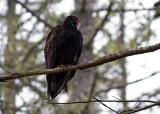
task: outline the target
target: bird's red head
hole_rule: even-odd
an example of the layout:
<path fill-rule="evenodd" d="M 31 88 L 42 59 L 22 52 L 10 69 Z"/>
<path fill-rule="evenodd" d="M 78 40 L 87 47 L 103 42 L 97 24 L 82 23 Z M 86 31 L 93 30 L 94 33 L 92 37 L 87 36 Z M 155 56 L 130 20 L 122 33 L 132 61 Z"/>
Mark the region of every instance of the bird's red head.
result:
<path fill-rule="evenodd" d="M 78 16 L 72 16 L 72 17 L 75 21 L 78 26 L 82 25 L 80 23 L 80 20 L 76 17 Z"/>

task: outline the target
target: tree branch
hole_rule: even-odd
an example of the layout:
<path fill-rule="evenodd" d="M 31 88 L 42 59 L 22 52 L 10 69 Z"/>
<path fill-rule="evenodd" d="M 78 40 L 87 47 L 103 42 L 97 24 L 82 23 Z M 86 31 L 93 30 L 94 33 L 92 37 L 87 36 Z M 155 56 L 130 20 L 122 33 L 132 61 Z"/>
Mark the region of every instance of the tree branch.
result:
<path fill-rule="evenodd" d="M 58 104 L 61 105 L 61 104 L 65 105 L 69 104 L 67 105 L 76 104 L 82 104 L 87 103 L 100 102 L 100 103 L 114 112 L 120 114 L 129 114 L 137 112 L 148 109 L 149 108 L 160 105 L 160 102 L 149 100 L 100 100 L 95 98 L 93 98 L 97 100 L 84 101 L 74 102 L 60 103 L 55 102 L 51 101 L 45 103 L 56 105 Z M 114 110 L 103 103 L 103 102 L 112 103 L 116 103 L 114 102 L 119 103 L 129 102 L 132 103 L 130 102 L 141 103 L 152 103 L 152 104 L 139 109 L 134 109 L 130 110 L 132 109 L 128 110 L 124 110 L 121 112 L 120 113 Z"/>
<path fill-rule="evenodd" d="M 160 9 L 158 8 L 144 8 L 140 9 L 124 9 L 124 12 L 132 12 L 145 11 L 152 11 Z M 99 8 L 101 9 L 92 10 L 92 12 L 97 12 L 104 11 L 108 8 Z M 112 10 L 112 12 L 118 12 L 122 10 L 120 9 L 114 9 L 116 10 Z"/>
<path fill-rule="evenodd" d="M 29 57 L 33 52 L 45 39 L 45 37 L 43 38 L 39 41 L 32 47 L 31 47 L 25 56 L 22 61 L 23 63 L 27 61 Z"/>
<path fill-rule="evenodd" d="M 139 109 L 129 110 L 125 110 L 119 114 L 132 114 L 133 113 L 142 111 L 153 107 L 156 106 L 160 105 L 160 102 L 159 102 L 152 104 Z"/>
<path fill-rule="evenodd" d="M 96 101 L 98 100 L 83 101 L 72 102 L 62 103 L 58 103 L 51 100 L 49 101 L 46 102 L 46 103 L 55 105 L 59 104 L 62 105 L 63 104 L 64 105 L 69 104 L 67 105 L 74 104 L 82 104 L 87 103 L 100 102 L 98 101 L 104 102 L 113 103 L 118 102 L 116 103 L 130 102 L 136 102 L 134 103 L 138 102 L 149 103 L 157 104 L 160 103 L 160 102 L 149 100 L 100 100 Z"/>
<path fill-rule="evenodd" d="M 119 89 L 127 86 L 135 83 L 140 82 L 147 79 L 152 77 L 158 74 L 159 72 L 160 74 L 160 71 L 156 72 L 155 72 L 148 76 L 134 81 L 126 83 L 127 84 L 120 84 L 117 86 L 109 88 L 104 90 L 100 90 L 95 93 L 95 95 L 97 95 L 103 92 L 107 92 L 113 89 Z"/>
<path fill-rule="evenodd" d="M 0 77 L 0 81 L 4 81 L 13 79 L 17 78 L 30 76 L 37 75 L 47 74 L 56 73 L 72 70 L 76 70 L 77 69 L 81 70 L 97 66 L 104 64 L 108 62 L 111 62 L 116 60 L 119 59 L 129 56 L 141 54 L 155 51 L 159 49 L 160 49 L 160 43 L 150 46 L 146 47 L 142 47 L 135 49 L 120 51 L 120 52 L 107 55 L 95 60 L 84 63 L 79 64 L 77 65 L 61 67 L 56 67 L 58 68 L 44 70 L 36 71 L 21 73 L 5 74 L 1 74 Z"/>
<path fill-rule="evenodd" d="M 90 101 L 94 93 L 97 82 L 98 77 L 98 73 L 96 71 L 95 76 L 94 81 L 93 81 L 90 92 L 89 93 L 88 100 L 86 101 Z M 88 104 L 90 103 L 86 104 L 84 109 L 87 110 L 88 110 L 90 104 Z"/>
<path fill-rule="evenodd" d="M 147 98 L 148 98 L 148 99 L 153 97 L 157 98 L 159 98 L 155 96 L 158 96 L 160 92 L 160 88 L 158 86 L 158 88 L 151 92 L 147 92 L 140 94 L 142 95 L 136 98 L 137 99 L 141 99 L 142 97 Z"/>
<path fill-rule="evenodd" d="M 101 103 L 101 104 L 109 109 L 117 114 L 119 114 L 119 113 L 105 104 L 100 100 L 94 97 L 92 98 L 97 99 L 95 100 Z"/>
<path fill-rule="evenodd" d="M 90 37 L 89 40 L 83 45 L 87 46 L 91 46 L 90 45 L 99 31 L 104 27 L 105 23 L 106 22 L 107 22 L 112 9 L 113 3 L 112 1 L 107 9 L 107 13 L 99 25 L 95 30 L 92 36 L 91 35 L 91 39 Z"/>
<path fill-rule="evenodd" d="M 34 16 L 40 21 L 43 23 L 44 23 L 44 25 L 52 29 L 54 27 L 52 25 L 48 23 L 44 20 L 39 17 L 41 16 L 39 16 L 33 11 L 29 9 L 26 5 L 21 2 L 17 0 L 12 0 L 17 3 L 18 3 L 24 8 L 28 11 L 26 12 L 29 12 Z"/>

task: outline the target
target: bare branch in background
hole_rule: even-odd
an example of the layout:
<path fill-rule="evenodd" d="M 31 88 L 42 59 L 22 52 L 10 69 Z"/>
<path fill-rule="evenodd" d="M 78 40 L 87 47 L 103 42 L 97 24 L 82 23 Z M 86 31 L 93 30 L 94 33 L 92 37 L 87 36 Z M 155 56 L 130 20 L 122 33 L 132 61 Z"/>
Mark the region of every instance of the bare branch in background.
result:
<path fill-rule="evenodd" d="M 96 73 L 95 76 L 94 80 L 91 87 L 87 101 L 90 101 L 91 100 L 95 90 L 98 78 L 98 73 Z M 88 104 L 90 103 L 86 104 L 84 109 L 87 110 L 88 109 L 90 104 Z"/>
<path fill-rule="evenodd" d="M 17 0 L 12 0 L 15 1 L 17 3 L 18 3 L 24 8 L 28 11 L 26 12 L 29 12 L 34 16 L 40 21 L 46 25 L 44 26 L 50 27 L 48 28 L 53 28 L 53 26 L 52 25 L 48 23 L 44 20 L 41 18 L 40 17 L 39 15 L 38 15 L 33 11 L 29 9 L 26 5 L 21 2 Z"/>
<path fill-rule="evenodd" d="M 156 72 L 155 72 L 151 74 L 151 75 L 144 78 L 139 79 L 125 84 L 120 84 L 117 86 L 109 88 L 105 90 L 100 90 L 95 93 L 97 95 L 103 92 L 107 92 L 113 89 L 119 89 L 125 87 L 129 85 L 134 84 L 138 82 L 140 82 L 147 79 L 157 75 L 159 72 L 160 74 L 160 71 Z"/>
<path fill-rule="evenodd" d="M 52 28 L 53 28 L 53 26 L 45 21 L 46 20 L 41 19 L 39 15 L 38 15 L 33 11 L 30 9 L 23 3 L 17 0 L 12 0 L 18 3 L 24 8 L 28 11 L 26 12 L 29 12 L 34 16 L 40 21 L 46 25 L 47 27 Z M 142 11 L 146 11 L 144 10 L 150 11 L 160 9 L 158 8 L 150 8 L 146 9 L 148 8 L 145 8 L 141 9 L 127 9 L 123 11 L 128 12 L 134 11 L 132 12 Z M 117 12 L 122 10 L 116 9 L 118 10 L 111 10 L 109 5 L 109 8 L 103 8 L 95 10 L 92 11 L 95 12 L 104 11 L 108 10 L 109 14 L 111 12 Z M 96 31 L 98 31 L 99 26 L 96 30 L 94 34 L 94 36 L 97 34 Z M 107 15 L 109 15 L 108 12 Z M 108 19 L 108 16 L 107 17 Z"/>
<path fill-rule="evenodd" d="M 104 27 L 105 23 L 106 22 L 107 22 L 112 9 L 113 4 L 112 1 L 107 9 L 107 13 L 99 25 L 95 30 L 92 36 L 90 36 L 92 37 L 88 39 L 90 40 L 86 42 L 87 43 L 83 45 L 87 46 L 91 46 L 90 45 L 99 31 Z"/>
<path fill-rule="evenodd" d="M 145 53 L 152 52 L 157 50 L 160 49 L 160 43 L 150 46 L 146 47 L 142 47 L 135 49 L 121 51 L 117 53 L 110 54 L 95 60 L 84 63 L 78 64 L 78 65 L 62 67 L 57 67 L 57 68 L 38 71 L 29 72 L 21 73 L 5 74 L 1 74 L 0 77 L 0 81 L 4 81 L 13 79 L 23 77 L 38 75 L 46 74 L 57 73 L 66 71 L 79 69 L 81 70 L 97 66 L 104 64 L 108 62 L 111 62 L 116 60 L 119 59 L 129 56 L 142 54 Z"/>
<path fill-rule="evenodd" d="M 105 104 L 100 100 L 94 97 L 92 98 L 97 99 L 95 100 L 101 103 L 101 104 L 109 109 L 117 114 L 119 114 L 119 113 Z"/>
<path fill-rule="evenodd" d="M 142 111 L 153 107 L 156 106 L 160 105 L 160 102 L 158 102 L 153 104 L 152 104 L 139 109 L 127 110 L 122 111 L 120 114 L 132 114 L 133 113 Z"/>
<path fill-rule="evenodd" d="M 72 102 L 60 103 L 55 102 L 51 100 L 49 101 L 46 102 L 46 103 L 55 105 L 58 104 L 62 105 L 63 103 L 63 105 L 68 104 L 68 105 L 73 104 L 77 104 L 90 103 L 102 101 L 100 102 L 116 103 L 114 102 L 118 103 L 129 102 L 134 102 L 137 103 L 138 102 L 145 103 L 143 102 L 148 103 L 156 104 L 160 103 L 160 102 L 149 100 L 124 100 L 126 101 L 122 100 L 102 100 L 96 101 L 98 100 L 83 101 Z"/>
<path fill-rule="evenodd" d="M 123 11 L 128 12 L 133 12 L 146 11 L 154 11 L 160 9 L 158 8 L 143 8 L 141 9 L 126 9 Z M 107 10 L 107 8 L 102 8 L 94 10 L 91 12 L 98 12 Z M 114 9 L 116 10 L 112 10 L 112 12 L 118 12 L 122 10 L 120 9 Z"/>
<path fill-rule="evenodd" d="M 159 106 L 160 104 L 160 102 L 149 100 L 124 100 L 126 101 L 120 100 L 101 100 L 94 98 L 97 100 L 85 101 L 73 102 L 61 103 L 57 103 L 56 101 L 56 103 L 52 101 L 46 102 L 46 103 L 55 105 L 59 104 L 60 105 L 64 104 L 63 105 L 79 104 L 88 103 L 99 102 L 104 105 L 104 106 L 108 108 L 114 112 L 118 114 L 129 114 L 142 111 L 150 108 L 155 106 Z M 146 106 L 142 108 L 138 109 L 122 110 L 124 111 L 118 112 L 116 111 L 104 104 L 104 102 L 107 103 L 105 102 L 110 103 L 122 103 L 126 102 L 130 103 L 128 102 L 132 103 L 130 102 L 141 103 L 145 103 L 143 102 L 147 103 L 151 103 L 151 105 Z"/>
<path fill-rule="evenodd" d="M 160 88 L 158 86 L 158 88 L 151 92 L 146 92 L 141 94 L 141 96 L 136 98 L 137 99 L 141 99 L 142 97 L 150 99 L 148 98 L 150 98 L 158 96 L 160 92 Z"/>
<path fill-rule="evenodd" d="M 45 39 L 45 37 L 43 38 L 39 41 L 32 47 L 31 47 L 25 56 L 22 61 L 23 63 L 28 60 L 29 57 L 33 52 Z"/>

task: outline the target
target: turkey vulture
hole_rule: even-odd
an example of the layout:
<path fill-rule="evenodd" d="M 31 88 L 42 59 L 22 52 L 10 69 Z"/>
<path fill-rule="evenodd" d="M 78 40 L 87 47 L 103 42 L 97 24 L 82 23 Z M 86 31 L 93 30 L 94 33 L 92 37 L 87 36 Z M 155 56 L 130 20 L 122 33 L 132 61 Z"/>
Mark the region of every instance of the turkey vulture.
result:
<path fill-rule="evenodd" d="M 64 25 L 58 25 L 54 28 L 52 29 L 47 38 L 44 51 L 45 55 L 46 69 L 52 69 L 58 66 L 69 65 L 77 65 L 78 63 L 79 58 L 81 54 L 82 48 L 82 36 L 81 32 L 77 29 L 77 25 L 81 25 L 79 20 L 76 16 L 72 16 L 72 15 L 66 18 L 63 24 Z M 67 83 L 72 79 L 75 74 L 76 70 L 72 70 L 74 71 L 69 71 L 58 73 L 48 74 L 46 75 L 47 85 L 47 93 L 49 98 L 54 99 L 61 91 L 63 89 L 67 90 Z"/>

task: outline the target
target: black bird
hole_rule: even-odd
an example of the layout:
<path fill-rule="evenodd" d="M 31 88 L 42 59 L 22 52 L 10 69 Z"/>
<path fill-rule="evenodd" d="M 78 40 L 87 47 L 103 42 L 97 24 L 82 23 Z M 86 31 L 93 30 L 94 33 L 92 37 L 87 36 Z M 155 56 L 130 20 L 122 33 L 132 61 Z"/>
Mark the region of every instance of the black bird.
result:
<path fill-rule="evenodd" d="M 74 65 L 78 64 L 78 61 L 81 54 L 82 48 L 82 44 L 83 40 L 81 32 L 77 29 L 77 25 L 81 25 L 79 20 L 76 16 L 72 16 L 72 15 L 66 18 L 63 24 L 64 25 L 58 25 L 54 28 L 52 30 L 49 34 L 47 39 L 46 42 L 44 51 L 45 55 L 46 69 L 52 69 L 58 66 L 67 65 Z M 61 91 L 63 89 L 67 90 L 67 83 L 72 79 L 75 74 L 76 70 L 72 71 L 70 71 L 58 73 L 48 74 L 46 75 L 47 85 L 47 93 L 49 98 L 54 99 Z"/>

